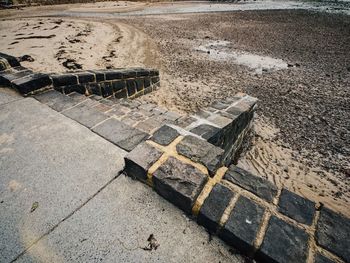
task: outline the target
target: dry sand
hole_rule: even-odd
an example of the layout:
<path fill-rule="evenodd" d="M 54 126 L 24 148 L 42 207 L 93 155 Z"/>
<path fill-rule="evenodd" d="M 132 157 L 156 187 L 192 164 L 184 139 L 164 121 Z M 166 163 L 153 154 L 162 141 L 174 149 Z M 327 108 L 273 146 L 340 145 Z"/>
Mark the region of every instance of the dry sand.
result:
<path fill-rule="evenodd" d="M 321 202 L 350 217 L 349 204 L 350 198 L 349 175 L 350 168 L 349 155 L 349 94 L 350 72 L 349 53 L 349 18 L 318 15 L 300 12 L 266 11 L 240 13 L 212 14 L 162 15 L 113 19 L 91 18 L 18 18 L 29 11 L 24 10 L 17 14 L 12 12 L 12 20 L 0 21 L 0 51 L 18 56 L 28 54 L 34 58 L 35 62 L 23 62 L 24 66 L 43 72 L 60 72 L 68 70 L 63 64 L 69 58 L 86 69 L 113 67 L 140 66 L 155 67 L 161 70 L 162 86 L 159 90 L 139 99 L 157 103 L 175 111 L 191 113 L 215 100 L 243 91 L 260 99 L 252 145 L 239 161 L 239 165 L 260 176 L 267 178 L 279 186 L 283 186 L 317 202 Z M 228 59 L 216 59 L 215 55 L 200 51 L 197 48 L 213 41 L 229 41 L 229 46 L 219 52 L 247 54 L 276 59 L 292 66 L 278 70 L 257 72 L 253 69 Z M 113 2 L 81 5 L 68 5 L 69 12 L 104 12 L 110 8 L 118 8 Z M 48 39 L 21 39 L 17 38 L 56 35 Z M 40 15 L 40 8 L 35 8 L 30 15 Z M 61 6 L 50 10 L 62 10 Z"/>

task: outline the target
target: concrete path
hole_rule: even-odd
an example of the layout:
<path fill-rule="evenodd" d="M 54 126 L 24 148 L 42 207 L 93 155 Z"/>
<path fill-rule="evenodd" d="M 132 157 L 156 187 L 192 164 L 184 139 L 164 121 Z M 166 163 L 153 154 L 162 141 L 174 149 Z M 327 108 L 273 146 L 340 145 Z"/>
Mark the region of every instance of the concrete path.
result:
<path fill-rule="evenodd" d="M 160 197 L 145 185 L 118 174 L 124 167 L 125 152 L 74 121 L 52 110 L 46 106 L 31 98 L 24 98 L 0 88 L 0 262 L 18 261 L 25 262 L 165 262 L 243 262 L 243 259 L 230 253 L 228 247 L 215 238 L 209 243 L 207 233 L 194 222 L 185 217 L 182 212 Z M 154 235 L 160 245 L 157 250 L 149 251 L 142 249 L 148 245 L 147 240 L 150 234 Z"/>

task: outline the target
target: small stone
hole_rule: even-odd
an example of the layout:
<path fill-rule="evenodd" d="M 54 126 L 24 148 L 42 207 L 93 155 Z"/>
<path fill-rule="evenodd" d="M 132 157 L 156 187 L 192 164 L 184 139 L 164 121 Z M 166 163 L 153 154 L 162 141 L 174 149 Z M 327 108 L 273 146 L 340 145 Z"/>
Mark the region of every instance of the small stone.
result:
<path fill-rule="evenodd" d="M 311 225 L 315 214 L 315 203 L 285 189 L 283 189 L 281 193 L 279 204 L 278 203 L 279 208 L 279 212 L 280 212 L 299 222 L 304 224 Z"/>
<path fill-rule="evenodd" d="M 226 187 L 221 184 L 216 184 L 211 191 L 209 195 L 205 200 L 199 212 L 197 220 L 199 224 L 200 224 L 207 228 L 211 233 L 215 233 L 219 225 L 220 220 L 226 208 L 229 204 L 234 195 L 234 193 L 230 189 Z"/>
<path fill-rule="evenodd" d="M 198 162 L 204 165 L 208 170 L 210 175 L 214 175 L 216 171 L 221 165 L 221 161 L 224 151 L 221 149 L 205 141 L 193 136 L 189 135 L 184 138 L 176 147 L 178 153 L 190 159 L 195 162 Z"/>
<path fill-rule="evenodd" d="M 248 172 L 236 166 L 231 165 L 225 174 L 224 179 L 229 181 L 253 193 L 267 201 L 272 202 L 273 198 L 277 195 L 277 187 L 273 184 L 267 180 L 260 177 L 255 176 Z"/>
<path fill-rule="evenodd" d="M 143 142 L 126 155 L 125 160 L 125 167 L 124 171 L 128 176 L 136 178 L 141 181 L 145 182 L 147 179 L 147 173 L 150 167 L 161 157 L 162 153 L 157 149 L 150 145 L 145 142 Z"/>
<path fill-rule="evenodd" d="M 253 201 L 241 195 L 237 201 L 227 221 L 222 229 L 219 234 L 220 238 L 222 238 L 225 242 L 234 247 L 239 249 L 243 253 L 247 254 L 252 251 L 254 241 L 261 224 L 262 219 L 264 212 L 264 208 L 257 204 Z"/>
<path fill-rule="evenodd" d="M 180 161 L 170 156 L 167 161 L 162 164 L 153 174 L 153 181 L 155 190 L 163 197 L 190 215 L 195 201 L 203 188 L 206 182 L 208 177 L 196 168 L 188 164 L 183 163 Z"/>
<path fill-rule="evenodd" d="M 322 247 L 330 251 L 340 257 L 346 262 L 350 262 L 350 252 L 349 254 L 350 242 L 349 236 L 350 230 L 350 219 L 340 214 L 336 213 L 325 207 L 324 206 L 321 210 L 319 219 L 317 224 L 316 233 L 316 242 Z"/>
<path fill-rule="evenodd" d="M 269 262 L 292 263 L 297 263 L 306 262 L 307 256 L 308 240 L 309 236 L 305 231 L 278 218 L 272 215 L 268 226 L 261 246 L 256 255 L 259 262 Z"/>
<path fill-rule="evenodd" d="M 151 138 L 151 140 L 159 144 L 164 146 L 168 145 L 176 138 L 180 135 L 177 130 L 166 125 L 164 125 L 155 132 Z"/>

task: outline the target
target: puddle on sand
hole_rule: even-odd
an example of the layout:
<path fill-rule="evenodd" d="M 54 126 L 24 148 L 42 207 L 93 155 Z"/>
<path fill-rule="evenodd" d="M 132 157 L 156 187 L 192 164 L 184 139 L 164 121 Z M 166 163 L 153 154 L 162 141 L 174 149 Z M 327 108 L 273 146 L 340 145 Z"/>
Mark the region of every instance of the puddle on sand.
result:
<path fill-rule="evenodd" d="M 282 59 L 278 59 L 267 56 L 262 56 L 246 52 L 229 49 L 230 41 L 218 41 L 214 41 L 204 45 L 201 45 L 194 50 L 208 54 L 209 59 L 223 61 L 232 61 L 233 63 L 247 67 L 254 71 L 254 73 L 259 74 L 280 70 L 289 68 L 287 62 L 283 61 Z"/>

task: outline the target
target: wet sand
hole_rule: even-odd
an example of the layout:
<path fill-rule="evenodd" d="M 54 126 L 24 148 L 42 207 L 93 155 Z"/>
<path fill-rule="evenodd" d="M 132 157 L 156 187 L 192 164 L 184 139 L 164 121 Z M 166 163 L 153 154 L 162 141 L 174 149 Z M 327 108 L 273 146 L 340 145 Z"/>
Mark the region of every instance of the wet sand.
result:
<path fill-rule="evenodd" d="M 349 176 L 350 172 L 350 107 L 350 53 L 350 20 L 348 16 L 299 10 L 275 11 L 254 11 L 200 14 L 166 14 L 147 16 L 118 16 L 104 12 L 109 6 L 88 5 L 85 13 L 83 5 L 69 5 L 65 11 L 60 7 L 43 7 L 51 13 L 69 13 L 70 17 L 46 18 L 15 18 L 27 14 L 31 16 L 40 15 L 40 8 L 11 13 L 13 20 L 0 21 L 1 52 L 17 55 L 30 54 L 35 62 L 24 62 L 27 67 L 44 72 L 69 70 L 62 63 L 68 59 L 73 60 L 84 69 L 131 66 L 143 66 L 160 68 L 162 84 L 161 89 L 139 99 L 153 102 L 176 111 L 190 113 L 218 99 L 233 95 L 237 92 L 242 91 L 259 98 L 259 106 L 252 144 L 242 156 L 239 165 L 275 183 L 350 216 L 347 208 L 350 200 Z M 47 39 L 15 39 L 21 37 L 56 35 Z M 226 43 L 222 47 L 212 43 Z M 155 4 L 156 8 L 167 4 Z M 95 7 L 101 11 L 95 15 Z M 63 22 L 53 29 L 62 18 Z M 72 9 L 79 18 L 74 17 Z"/>

